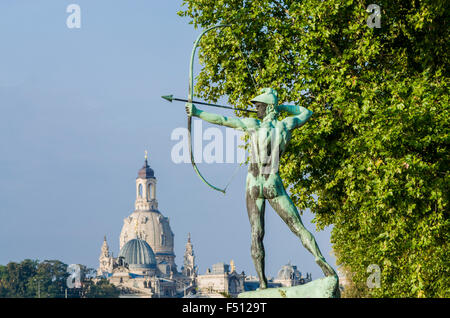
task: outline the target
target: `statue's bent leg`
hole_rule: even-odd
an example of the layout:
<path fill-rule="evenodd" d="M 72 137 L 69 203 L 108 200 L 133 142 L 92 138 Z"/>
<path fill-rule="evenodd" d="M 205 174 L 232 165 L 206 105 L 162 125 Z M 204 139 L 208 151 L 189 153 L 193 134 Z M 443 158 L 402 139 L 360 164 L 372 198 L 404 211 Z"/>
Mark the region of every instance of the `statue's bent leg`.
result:
<path fill-rule="evenodd" d="M 283 188 L 283 193 L 273 199 L 269 199 L 269 203 L 288 226 L 295 235 L 299 237 L 302 243 L 308 251 L 309 251 L 314 255 L 316 263 L 319 265 L 326 276 L 336 276 L 336 272 L 334 270 L 326 261 L 321 252 L 313 235 L 304 227 L 297 209 L 284 189 Z"/>
<path fill-rule="evenodd" d="M 267 280 L 265 274 L 265 266 L 264 262 L 265 254 L 263 243 L 264 231 L 264 219 L 265 203 L 265 199 L 261 198 L 252 198 L 251 194 L 247 191 L 246 195 L 246 199 L 247 209 L 249 219 L 251 226 L 251 253 L 255 268 L 259 278 L 260 284 L 261 289 L 267 288 Z"/>

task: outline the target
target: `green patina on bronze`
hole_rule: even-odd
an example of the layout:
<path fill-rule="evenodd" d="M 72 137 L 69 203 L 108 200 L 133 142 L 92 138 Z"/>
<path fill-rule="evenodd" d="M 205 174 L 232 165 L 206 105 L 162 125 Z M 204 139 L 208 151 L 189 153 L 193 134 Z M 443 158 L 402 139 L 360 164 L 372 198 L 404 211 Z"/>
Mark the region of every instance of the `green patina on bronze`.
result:
<path fill-rule="evenodd" d="M 246 184 L 246 194 L 247 210 L 251 226 L 252 237 L 251 252 L 260 283 L 261 290 L 267 288 L 267 281 L 264 270 L 264 261 L 265 255 L 263 243 L 264 233 L 264 216 L 266 199 L 295 235 L 299 237 L 305 248 L 313 254 L 316 262 L 327 277 L 333 277 L 333 281 L 337 281 L 337 276 L 333 268 L 327 263 L 320 250 L 313 235 L 304 226 L 296 207 L 287 193 L 278 172 L 278 160 L 288 145 L 293 130 L 304 125 L 313 113 L 309 110 L 301 106 L 289 105 L 278 105 L 277 92 L 271 88 L 263 88 L 260 94 L 251 101 L 257 108 L 258 118 L 235 118 L 207 112 L 201 110 L 191 103 L 186 104 L 187 115 L 198 117 L 210 123 L 224 126 L 240 130 L 249 134 L 251 154 Z M 281 110 L 293 115 L 278 121 L 278 114 Z M 335 290 L 338 285 L 334 285 Z"/>
<path fill-rule="evenodd" d="M 296 207 L 287 193 L 278 172 L 279 159 L 288 145 L 293 130 L 302 126 L 312 116 L 313 112 L 301 106 L 291 105 L 278 105 L 278 94 L 273 88 L 265 88 L 261 90 L 261 94 L 250 100 L 256 108 L 257 118 L 235 118 L 207 112 L 197 109 L 193 103 L 194 89 L 194 82 L 193 70 L 195 53 L 202 36 L 211 30 L 231 26 L 229 25 L 217 25 L 203 31 L 196 40 L 191 55 L 189 81 L 189 91 L 186 106 L 188 117 L 189 145 L 192 165 L 198 176 L 212 189 L 225 193 L 225 189 L 218 188 L 207 181 L 201 174 L 194 161 L 192 149 L 191 134 L 191 123 L 192 115 L 210 123 L 224 126 L 240 130 L 249 134 L 251 154 L 246 184 L 246 202 L 248 215 L 251 226 L 251 254 L 260 282 L 260 292 L 266 290 L 266 293 L 270 293 L 272 289 L 267 289 L 267 280 L 265 274 L 264 262 L 265 254 L 263 242 L 264 234 L 264 216 L 266 199 L 273 208 L 288 226 L 293 233 L 298 236 L 305 248 L 312 253 L 326 278 L 308 283 L 308 284 L 275 291 L 277 295 L 289 297 L 335 297 L 339 295 L 337 274 L 324 258 L 313 235 L 304 226 Z M 284 111 L 292 115 L 284 119 L 278 121 L 278 113 Z M 162 98 L 172 101 L 173 96 L 166 96 Z"/>
<path fill-rule="evenodd" d="M 192 104 L 194 93 L 194 77 L 193 73 L 195 53 L 199 43 L 204 34 L 205 34 L 211 30 L 218 28 L 226 27 L 228 25 L 218 25 L 207 29 L 202 32 L 198 37 L 194 43 L 193 48 L 191 54 L 189 73 L 189 83 L 188 102 Z M 193 167 L 195 171 L 202 181 L 210 187 L 215 190 L 225 193 L 225 189 L 218 188 L 210 183 L 203 177 L 198 168 L 194 160 L 192 148 L 191 132 L 192 116 L 188 114 L 188 121 L 187 125 L 189 134 L 189 145 L 191 161 Z"/>

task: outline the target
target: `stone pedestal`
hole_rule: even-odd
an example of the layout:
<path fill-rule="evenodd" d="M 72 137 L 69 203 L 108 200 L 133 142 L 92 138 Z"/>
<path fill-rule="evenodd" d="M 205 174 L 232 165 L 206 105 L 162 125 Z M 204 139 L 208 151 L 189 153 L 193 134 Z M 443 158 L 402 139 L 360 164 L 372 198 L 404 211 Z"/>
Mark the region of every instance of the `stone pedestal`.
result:
<path fill-rule="evenodd" d="M 314 280 L 306 284 L 290 287 L 286 287 L 270 288 L 242 293 L 238 295 L 238 298 L 340 298 L 339 281 L 337 275 Z"/>

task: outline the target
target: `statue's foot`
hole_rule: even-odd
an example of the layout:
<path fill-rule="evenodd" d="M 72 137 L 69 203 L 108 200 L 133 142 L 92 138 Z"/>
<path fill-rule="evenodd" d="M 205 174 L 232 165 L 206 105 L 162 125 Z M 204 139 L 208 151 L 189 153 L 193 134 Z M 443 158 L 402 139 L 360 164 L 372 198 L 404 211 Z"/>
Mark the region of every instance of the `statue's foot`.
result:
<path fill-rule="evenodd" d="M 260 284 L 259 288 L 256 289 L 259 290 L 266 289 L 267 287 L 267 283 L 265 282 L 260 282 Z"/>
<path fill-rule="evenodd" d="M 324 258 L 316 258 L 316 262 L 321 268 L 325 276 L 337 276 L 337 274 L 331 266 L 326 262 Z"/>

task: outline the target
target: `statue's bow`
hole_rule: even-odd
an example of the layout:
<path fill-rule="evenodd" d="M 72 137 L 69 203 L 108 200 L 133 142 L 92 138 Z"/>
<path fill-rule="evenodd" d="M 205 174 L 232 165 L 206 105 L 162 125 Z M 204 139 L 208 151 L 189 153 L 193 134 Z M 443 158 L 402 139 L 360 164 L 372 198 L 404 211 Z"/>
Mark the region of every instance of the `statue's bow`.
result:
<path fill-rule="evenodd" d="M 203 35 L 209 31 L 217 28 L 226 27 L 230 25 L 216 25 L 205 30 L 199 35 L 194 44 L 191 55 L 189 77 L 189 83 L 188 102 L 192 104 L 194 93 L 194 76 L 193 72 L 195 53 L 199 43 Z M 195 171 L 202 181 L 210 187 L 215 190 L 225 193 L 225 189 L 218 188 L 210 183 L 203 177 L 198 168 L 194 160 L 192 148 L 191 128 L 192 118 L 189 114 L 188 116 L 188 121 L 187 125 L 189 134 L 189 146 L 191 161 L 193 167 Z"/>

